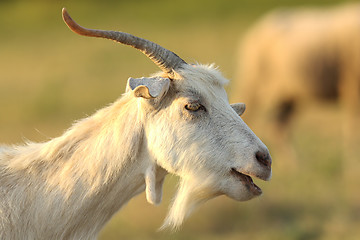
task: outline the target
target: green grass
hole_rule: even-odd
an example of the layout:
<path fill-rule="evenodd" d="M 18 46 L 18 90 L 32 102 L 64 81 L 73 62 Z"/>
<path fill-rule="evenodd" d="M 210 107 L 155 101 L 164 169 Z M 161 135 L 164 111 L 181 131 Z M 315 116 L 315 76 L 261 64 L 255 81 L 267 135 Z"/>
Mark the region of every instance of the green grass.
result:
<path fill-rule="evenodd" d="M 284 1 L 251 0 L 193 1 L 188 0 L 176 1 L 147 1 L 143 0 L 131 1 L 23 1 L 0 1 L 0 143 L 13 144 L 23 142 L 24 138 L 36 141 L 43 141 L 61 134 L 75 120 L 86 116 L 117 99 L 124 90 L 127 78 L 145 76 L 157 70 L 149 60 L 133 49 L 103 40 L 80 37 L 68 30 L 61 19 L 60 10 L 64 5 L 79 23 L 89 27 L 126 31 L 152 40 L 176 52 L 188 62 L 216 63 L 227 78 L 233 79 L 236 68 L 236 46 L 243 32 L 260 16 L 267 11 L 280 6 L 328 5 L 342 1 Z M 341 119 L 338 108 L 332 107 L 324 111 L 314 110 L 298 120 L 294 128 L 292 143 L 299 154 L 295 167 L 289 170 L 283 164 L 287 159 L 277 158 L 277 149 L 271 149 L 275 162 L 272 182 L 257 182 L 264 190 L 263 197 L 244 203 L 239 203 L 223 197 L 212 200 L 197 210 L 178 232 L 158 232 L 174 192 L 177 178 L 169 176 L 165 185 L 163 202 L 158 208 L 148 204 L 143 194 L 134 199 L 118 213 L 100 234 L 100 239 L 271 239 L 358 239 L 360 235 L 360 219 L 359 190 L 345 184 L 342 179 L 344 166 L 341 142 L 341 129 L 336 127 Z M 261 133 L 261 129 L 254 129 L 256 133 Z M 271 138 L 267 142 L 271 147 Z"/>

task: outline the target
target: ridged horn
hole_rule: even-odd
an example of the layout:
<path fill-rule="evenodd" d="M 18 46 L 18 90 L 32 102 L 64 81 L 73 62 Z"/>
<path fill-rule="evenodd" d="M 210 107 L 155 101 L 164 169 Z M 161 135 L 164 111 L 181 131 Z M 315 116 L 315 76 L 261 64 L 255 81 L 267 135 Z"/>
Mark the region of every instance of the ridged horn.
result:
<path fill-rule="evenodd" d="M 186 62 L 173 52 L 166 49 L 155 43 L 145 39 L 137 37 L 133 35 L 127 33 L 114 31 L 98 30 L 85 28 L 79 25 L 71 18 L 69 14 L 65 8 L 63 8 L 62 11 L 63 20 L 72 31 L 78 34 L 85 36 L 104 38 L 112 40 L 116 42 L 128 45 L 133 47 L 139 50 L 152 60 L 160 69 L 171 76 L 172 76 L 175 70 L 186 64 Z"/>

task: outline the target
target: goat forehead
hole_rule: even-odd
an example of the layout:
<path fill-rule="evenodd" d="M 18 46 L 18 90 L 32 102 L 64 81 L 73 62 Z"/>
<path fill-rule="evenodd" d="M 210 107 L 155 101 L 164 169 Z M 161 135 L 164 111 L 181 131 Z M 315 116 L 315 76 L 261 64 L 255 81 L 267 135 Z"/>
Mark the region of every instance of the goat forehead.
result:
<path fill-rule="evenodd" d="M 222 99 L 227 100 L 227 95 L 223 86 L 218 83 L 219 82 L 214 82 L 213 79 L 193 78 L 186 78 L 179 82 L 177 87 L 178 91 L 182 92 L 185 97 L 194 98 L 199 100 L 203 100 L 209 102 L 213 102 Z"/>
<path fill-rule="evenodd" d="M 190 82 L 194 81 L 198 84 L 204 85 L 205 84 L 221 87 L 222 87 L 228 83 L 228 80 L 222 76 L 221 72 L 216 69 L 213 65 L 186 65 L 183 69 L 179 70 L 179 74 L 185 79 Z"/>

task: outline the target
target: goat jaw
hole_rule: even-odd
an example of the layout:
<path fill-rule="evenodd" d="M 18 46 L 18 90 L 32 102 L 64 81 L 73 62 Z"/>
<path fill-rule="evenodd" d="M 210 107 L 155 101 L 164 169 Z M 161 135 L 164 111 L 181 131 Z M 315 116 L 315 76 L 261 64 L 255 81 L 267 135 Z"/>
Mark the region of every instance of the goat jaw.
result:
<path fill-rule="evenodd" d="M 230 172 L 232 175 L 239 179 L 242 183 L 248 190 L 250 192 L 255 196 L 258 196 L 262 194 L 262 191 L 260 187 L 259 187 L 255 184 L 250 176 L 240 172 L 234 168 L 232 168 Z"/>

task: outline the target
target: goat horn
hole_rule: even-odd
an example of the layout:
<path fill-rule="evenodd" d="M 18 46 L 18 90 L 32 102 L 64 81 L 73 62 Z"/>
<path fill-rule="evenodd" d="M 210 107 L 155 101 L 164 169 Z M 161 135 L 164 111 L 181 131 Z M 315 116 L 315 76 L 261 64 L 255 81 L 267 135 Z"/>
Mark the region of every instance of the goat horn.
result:
<path fill-rule="evenodd" d="M 179 68 L 186 63 L 186 62 L 174 53 L 164 48 L 157 44 L 145 39 L 137 37 L 128 33 L 112 31 L 98 30 L 85 28 L 79 25 L 71 18 L 69 14 L 65 8 L 63 8 L 62 11 L 63 20 L 72 31 L 80 35 L 110 39 L 110 40 L 131 46 L 139 50 L 152 60 L 160 69 L 171 76 L 173 75 L 173 71 Z"/>

